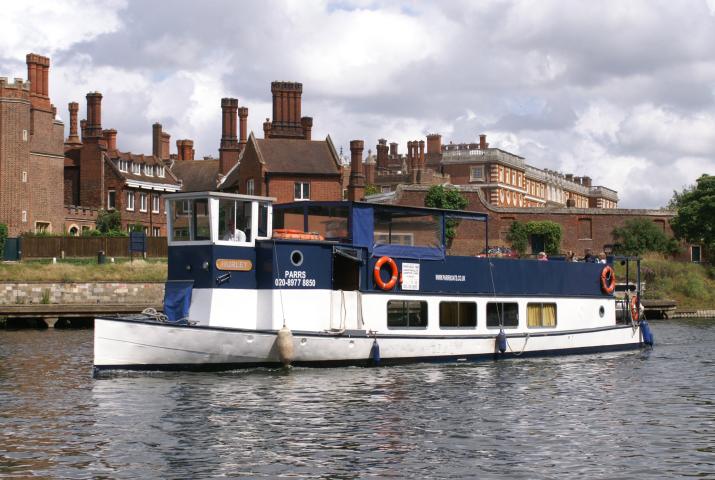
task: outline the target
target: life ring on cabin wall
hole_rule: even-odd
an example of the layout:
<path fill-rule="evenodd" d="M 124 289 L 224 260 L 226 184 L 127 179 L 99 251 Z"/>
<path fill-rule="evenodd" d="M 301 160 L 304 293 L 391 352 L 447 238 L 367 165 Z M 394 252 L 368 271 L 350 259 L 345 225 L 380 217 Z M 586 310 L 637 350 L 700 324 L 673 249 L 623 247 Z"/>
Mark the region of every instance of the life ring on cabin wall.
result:
<path fill-rule="evenodd" d="M 601 273 L 601 288 L 603 292 L 607 294 L 611 294 L 615 291 L 616 283 L 615 273 L 612 267 L 607 265 L 603 269 Z"/>
<path fill-rule="evenodd" d="M 378 259 L 374 267 L 374 279 L 377 286 L 384 290 L 391 290 L 397 284 L 399 273 L 396 262 L 391 258 L 387 256 L 383 256 Z M 386 264 L 390 266 L 391 272 L 391 276 L 390 280 L 386 282 L 382 280 L 381 273 L 382 266 Z"/>
<path fill-rule="evenodd" d="M 637 296 L 633 296 L 630 301 L 630 312 L 632 321 L 637 321 L 639 317 L 638 299 Z"/>

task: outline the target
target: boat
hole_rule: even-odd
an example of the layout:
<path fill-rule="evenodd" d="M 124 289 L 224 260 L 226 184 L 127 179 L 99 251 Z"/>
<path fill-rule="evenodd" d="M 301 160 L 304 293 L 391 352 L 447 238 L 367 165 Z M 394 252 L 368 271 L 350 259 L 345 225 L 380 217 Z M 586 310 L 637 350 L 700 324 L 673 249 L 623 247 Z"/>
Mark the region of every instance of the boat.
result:
<path fill-rule="evenodd" d="M 653 342 L 646 320 L 638 318 L 639 294 L 628 292 L 629 315 L 616 317 L 615 280 L 613 264 L 567 262 L 554 258 L 545 261 L 477 256 L 488 246 L 488 216 L 482 213 L 360 202 L 331 202 L 305 201 L 275 205 L 273 198 L 215 192 L 167 194 L 168 269 L 163 312 L 147 311 L 141 315 L 96 317 L 94 332 L 94 372 L 117 369 L 140 370 L 225 370 L 249 367 L 383 365 L 417 362 L 466 362 L 505 357 L 581 353 L 636 349 Z"/>

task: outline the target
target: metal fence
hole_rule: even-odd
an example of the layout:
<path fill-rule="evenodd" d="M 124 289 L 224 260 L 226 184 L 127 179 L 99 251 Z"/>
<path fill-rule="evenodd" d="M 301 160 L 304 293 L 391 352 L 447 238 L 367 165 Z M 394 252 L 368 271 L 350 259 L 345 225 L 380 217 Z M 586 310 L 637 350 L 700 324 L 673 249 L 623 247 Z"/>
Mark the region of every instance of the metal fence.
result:
<path fill-rule="evenodd" d="M 108 257 L 129 257 L 129 237 L 40 237 L 26 236 L 21 238 L 21 246 L 22 258 L 55 258 L 90 257 L 97 256 L 101 250 Z M 146 251 L 147 257 L 167 257 L 167 237 L 146 237 Z"/>

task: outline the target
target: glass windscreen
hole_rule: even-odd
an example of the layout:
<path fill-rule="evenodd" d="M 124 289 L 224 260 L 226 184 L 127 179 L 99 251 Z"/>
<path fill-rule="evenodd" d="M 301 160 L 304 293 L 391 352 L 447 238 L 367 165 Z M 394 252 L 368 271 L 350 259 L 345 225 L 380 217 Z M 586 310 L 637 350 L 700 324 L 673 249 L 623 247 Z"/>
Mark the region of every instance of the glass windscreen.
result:
<path fill-rule="evenodd" d="M 193 241 L 210 240 L 210 223 L 208 199 L 203 198 L 201 199 L 173 200 L 170 204 L 172 219 L 172 225 L 170 235 L 170 241 Z"/>
<path fill-rule="evenodd" d="M 247 201 L 220 199 L 218 213 L 218 240 L 225 241 L 243 242 L 251 240 L 252 210 L 252 203 Z"/>
<path fill-rule="evenodd" d="M 349 206 L 310 206 L 308 209 L 308 231 L 317 233 L 327 240 L 342 241 L 348 241 L 349 232 L 348 231 L 348 224 Z"/>
<path fill-rule="evenodd" d="M 441 247 L 441 217 L 430 214 L 417 214 L 413 212 L 406 213 L 401 211 L 381 210 L 376 208 L 374 214 L 374 244 L 434 247 Z"/>
<path fill-rule="evenodd" d="M 293 206 L 289 207 L 275 208 L 273 214 L 273 229 L 286 229 L 304 231 L 304 210 L 303 206 Z"/>

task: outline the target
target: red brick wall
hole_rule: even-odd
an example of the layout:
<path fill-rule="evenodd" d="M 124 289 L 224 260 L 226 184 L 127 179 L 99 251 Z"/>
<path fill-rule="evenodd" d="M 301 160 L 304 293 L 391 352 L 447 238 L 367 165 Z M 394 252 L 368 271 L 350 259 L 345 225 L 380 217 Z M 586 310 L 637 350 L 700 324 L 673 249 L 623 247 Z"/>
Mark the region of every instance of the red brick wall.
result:
<path fill-rule="evenodd" d="M 100 146 L 97 142 L 90 139 L 83 144 L 80 155 L 80 205 L 95 208 L 103 208 L 105 204 L 104 195 L 104 175 L 105 167 L 102 155 L 102 150 Z"/>
<path fill-rule="evenodd" d="M 64 146 L 63 142 L 64 126 L 61 122 L 55 121 L 52 113 L 39 110 L 32 110 L 34 127 L 33 134 L 30 139 L 30 170 L 28 174 L 28 182 L 31 186 L 29 222 L 32 230 L 35 226 L 35 222 L 44 222 L 50 224 L 50 232 L 55 233 L 64 233 L 64 193 L 58 186 L 64 185 Z"/>
<path fill-rule="evenodd" d="M 300 176 L 273 176 L 269 177 L 268 192 L 268 196 L 276 198 L 278 203 L 294 202 L 294 186 L 295 182 L 310 182 L 310 200 L 319 201 L 331 201 L 342 200 L 342 188 L 338 175 L 332 177 Z"/>

